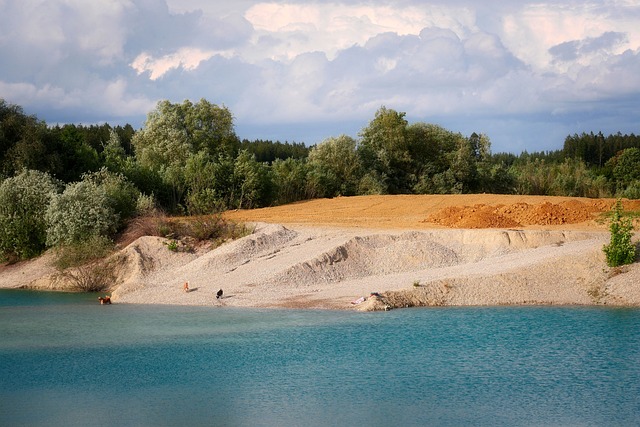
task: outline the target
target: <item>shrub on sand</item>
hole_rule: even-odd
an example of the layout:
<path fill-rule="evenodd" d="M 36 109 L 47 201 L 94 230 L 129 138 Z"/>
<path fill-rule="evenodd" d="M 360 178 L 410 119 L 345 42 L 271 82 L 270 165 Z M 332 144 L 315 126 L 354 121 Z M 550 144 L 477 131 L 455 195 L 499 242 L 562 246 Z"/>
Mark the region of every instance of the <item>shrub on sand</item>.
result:
<path fill-rule="evenodd" d="M 607 263 L 609 267 L 617 267 L 621 265 L 630 264 L 635 261 L 636 247 L 631 241 L 633 234 L 633 226 L 630 218 L 623 218 L 622 213 L 623 210 L 621 201 L 619 199 L 614 206 L 610 225 L 611 239 L 609 245 L 604 245 L 603 250 L 606 256 Z"/>

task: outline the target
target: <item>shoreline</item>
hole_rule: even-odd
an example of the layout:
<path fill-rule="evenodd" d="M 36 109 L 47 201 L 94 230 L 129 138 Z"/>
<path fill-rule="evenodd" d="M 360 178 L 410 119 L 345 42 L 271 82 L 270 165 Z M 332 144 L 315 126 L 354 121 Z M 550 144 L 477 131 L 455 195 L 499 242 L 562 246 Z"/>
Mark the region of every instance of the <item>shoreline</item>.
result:
<path fill-rule="evenodd" d="M 258 223 L 253 234 L 210 250 L 203 249 L 192 253 L 173 253 L 166 248 L 165 239 L 157 237 L 142 237 L 117 253 L 120 265 L 116 286 L 110 291 L 114 303 L 184 305 L 193 306 L 349 310 L 386 310 L 394 308 L 433 306 L 515 306 L 519 305 L 640 306 L 640 292 L 635 285 L 640 281 L 640 268 L 635 264 L 618 269 L 607 269 L 601 248 L 608 240 L 608 233 L 601 231 L 486 229 L 440 229 L 400 230 L 305 226 Z M 0 288 L 24 287 L 51 290 L 57 280 L 41 278 L 20 286 L 7 286 L 7 278 L 4 273 Z M 219 301 L 215 295 L 219 288 L 225 291 Z M 190 292 L 184 292 L 182 284 L 189 281 Z M 38 259 L 40 269 L 46 263 Z"/>

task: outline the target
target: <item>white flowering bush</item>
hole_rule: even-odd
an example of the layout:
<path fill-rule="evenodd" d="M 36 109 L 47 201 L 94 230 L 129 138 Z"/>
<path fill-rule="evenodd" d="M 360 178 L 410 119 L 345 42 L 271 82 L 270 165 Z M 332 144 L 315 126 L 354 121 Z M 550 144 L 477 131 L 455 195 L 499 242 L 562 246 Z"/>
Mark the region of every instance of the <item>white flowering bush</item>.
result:
<path fill-rule="evenodd" d="M 109 204 L 118 215 L 119 219 L 118 228 L 125 226 L 127 221 L 136 215 L 137 203 L 140 196 L 140 191 L 121 174 L 108 171 L 105 167 L 100 170 L 83 176 L 83 181 L 90 181 L 97 185 L 105 190 Z"/>
<path fill-rule="evenodd" d="M 3 181 L 0 185 L 0 257 L 11 260 L 31 258 L 41 253 L 45 248 L 47 233 L 47 225 L 45 214 L 52 198 L 56 195 L 60 188 L 60 184 L 49 175 L 40 171 L 25 170 L 21 174 Z"/>
<path fill-rule="evenodd" d="M 108 236 L 116 232 L 119 222 L 119 215 L 111 204 L 105 187 L 91 180 L 84 180 L 80 182 L 69 184 L 62 194 L 55 196 L 51 201 L 46 213 L 46 219 L 49 225 L 47 233 L 46 243 L 51 246 L 74 244 L 95 236 Z"/>

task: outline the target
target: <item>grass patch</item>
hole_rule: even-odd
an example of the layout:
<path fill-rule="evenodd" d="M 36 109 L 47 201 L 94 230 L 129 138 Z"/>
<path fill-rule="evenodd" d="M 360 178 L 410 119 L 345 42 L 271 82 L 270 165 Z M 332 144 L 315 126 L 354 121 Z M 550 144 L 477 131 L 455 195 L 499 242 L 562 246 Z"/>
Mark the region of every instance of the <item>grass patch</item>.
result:
<path fill-rule="evenodd" d="M 613 209 L 608 211 L 600 213 L 596 218 L 595 222 L 599 224 L 606 224 L 610 223 L 613 218 L 614 212 Z M 629 219 L 631 221 L 636 222 L 640 221 L 640 210 L 626 211 L 620 211 L 620 217 Z"/>
<path fill-rule="evenodd" d="M 118 247 L 124 247 L 143 236 L 155 236 L 169 239 L 165 244 L 168 250 L 175 252 L 193 252 L 203 244 L 209 244 L 210 248 L 214 248 L 229 240 L 234 240 L 251 234 L 254 230 L 244 224 L 226 220 L 220 215 L 205 215 L 185 217 L 170 217 L 160 213 L 137 218 L 131 221 L 127 228 L 117 239 Z"/>
<path fill-rule="evenodd" d="M 119 246 L 123 247 L 143 236 L 156 236 L 171 239 L 167 245 L 168 249 L 176 252 L 186 250 L 194 244 L 204 242 L 209 242 L 215 247 L 226 241 L 240 238 L 252 233 L 253 229 L 243 224 L 225 220 L 219 215 L 208 215 L 185 217 L 171 217 L 161 214 L 157 214 L 134 219 L 118 239 Z"/>

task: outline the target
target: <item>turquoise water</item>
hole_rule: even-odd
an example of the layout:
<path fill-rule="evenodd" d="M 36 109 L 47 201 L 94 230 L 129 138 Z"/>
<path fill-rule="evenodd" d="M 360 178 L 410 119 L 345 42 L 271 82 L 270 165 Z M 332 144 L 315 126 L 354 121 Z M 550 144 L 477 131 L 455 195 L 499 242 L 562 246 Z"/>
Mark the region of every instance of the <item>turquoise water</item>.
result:
<path fill-rule="evenodd" d="M 457 426 L 462 425 L 501 426 L 640 426 L 640 309 L 529 307 L 407 309 L 381 313 L 228 309 L 224 308 L 120 305 L 99 306 L 95 295 L 79 295 L 0 291 L 0 426 L 330 426 Z"/>

